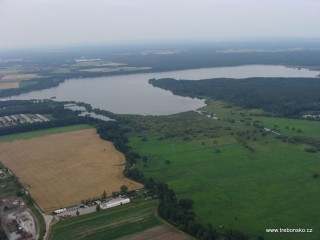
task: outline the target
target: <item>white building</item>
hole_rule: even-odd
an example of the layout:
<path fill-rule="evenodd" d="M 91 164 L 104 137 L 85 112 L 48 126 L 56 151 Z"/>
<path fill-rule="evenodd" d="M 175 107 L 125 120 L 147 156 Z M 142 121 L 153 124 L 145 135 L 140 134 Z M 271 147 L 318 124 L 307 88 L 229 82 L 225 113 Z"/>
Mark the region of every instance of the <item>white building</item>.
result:
<path fill-rule="evenodd" d="M 116 199 L 110 200 L 109 202 L 103 203 L 99 206 L 101 206 L 101 209 L 106 209 L 118 206 L 125 204 L 130 203 L 130 199 L 128 198 L 118 198 Z"/>
<path fill-rule="evenodd" d="M 53 212 L 56 214 L 62 213 L 68 210 L 65 208 L 61 208 L 63 209 L 58 209 Z"/>

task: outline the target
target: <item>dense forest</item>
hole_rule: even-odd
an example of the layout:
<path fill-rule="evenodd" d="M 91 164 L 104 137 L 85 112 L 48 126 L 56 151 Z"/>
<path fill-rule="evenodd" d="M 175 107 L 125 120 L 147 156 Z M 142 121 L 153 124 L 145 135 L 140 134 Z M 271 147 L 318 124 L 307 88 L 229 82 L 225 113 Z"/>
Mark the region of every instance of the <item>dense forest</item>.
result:
<path fill-rule="evenodd" d="M 261 108 L 266 111 L 273 113 L 280 116 L 293 117 L 299 117 L 304 113 L 308 112 L 319 113 L 320 107 L 320 78 L 253 78 L 241 79 L 217 78 L 197 81 L 168 79 L 152 79 L 148 82 L 156 87 L 162 88 L 168 90 L 177 95 L 201 98 L 210 98 L 223 101 L 233 105 L 240 106 L 244 108 Z"/>

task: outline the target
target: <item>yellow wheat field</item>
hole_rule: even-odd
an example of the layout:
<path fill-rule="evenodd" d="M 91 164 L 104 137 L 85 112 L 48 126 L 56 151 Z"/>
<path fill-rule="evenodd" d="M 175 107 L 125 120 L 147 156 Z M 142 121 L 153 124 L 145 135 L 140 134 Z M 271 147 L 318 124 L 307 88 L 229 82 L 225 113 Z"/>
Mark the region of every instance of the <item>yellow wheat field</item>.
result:
<path fill-rule="evenodd" d="M 25 187 L 30 193 L 40 208 L 45 212 L 79 203 L 83 200 L 95 197 L 101 195 L 104 190 L 110 195 L 114 191 L 119 191 L 120 185 L 127 185 L 129 190 L 141 188 L 141 185 L 124 177 L 122 172 L 124 168 L 125 159 L 122 153 L 118 152 L 114 147 L 112 143 L 100 139 L 94 129 L 87 129 L 78 131 L 62 133 L 11 142 L 0 143 L 1 162 L 13 171 Z"/>

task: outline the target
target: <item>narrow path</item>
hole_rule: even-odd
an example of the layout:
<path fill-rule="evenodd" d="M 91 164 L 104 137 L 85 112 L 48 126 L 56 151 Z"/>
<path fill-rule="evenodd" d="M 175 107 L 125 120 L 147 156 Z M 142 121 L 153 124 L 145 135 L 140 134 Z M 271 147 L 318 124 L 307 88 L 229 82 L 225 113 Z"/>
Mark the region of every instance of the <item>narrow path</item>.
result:
<path fill-rule="evenodd" d="M 49 215 L 43 213 L 35 203 L 35 205 L 36 207 L 41 214 L 45 221 L 46 229 L 45 236 L 44 234 L 43 240 L 50 240 L 46 238 L 50 237 L 49 236 L 50 229 L 52 220 L 53 220 L 53 216 Z"/>

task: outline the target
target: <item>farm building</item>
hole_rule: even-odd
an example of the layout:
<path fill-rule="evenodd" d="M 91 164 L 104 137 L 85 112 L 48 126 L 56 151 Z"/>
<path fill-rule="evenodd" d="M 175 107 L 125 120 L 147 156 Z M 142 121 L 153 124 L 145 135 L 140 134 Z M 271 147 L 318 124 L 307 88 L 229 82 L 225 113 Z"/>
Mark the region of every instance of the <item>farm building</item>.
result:
<path fill-rule="evenodd" d="M 114 207 L 129 203 L 130 203 L 130 199 L 128 198 L 117 198 L 119 199 L 114 199 L 108 202 L 100 204 L 101 208 L 101 209 L 105 209 Z"/>
<path fill-rule="evenodd" d="M 68 210 L 65 208 L 61 208 L 63 209 L 58 209 L 53 212 L 56 214 L 62 213 Z"/>

